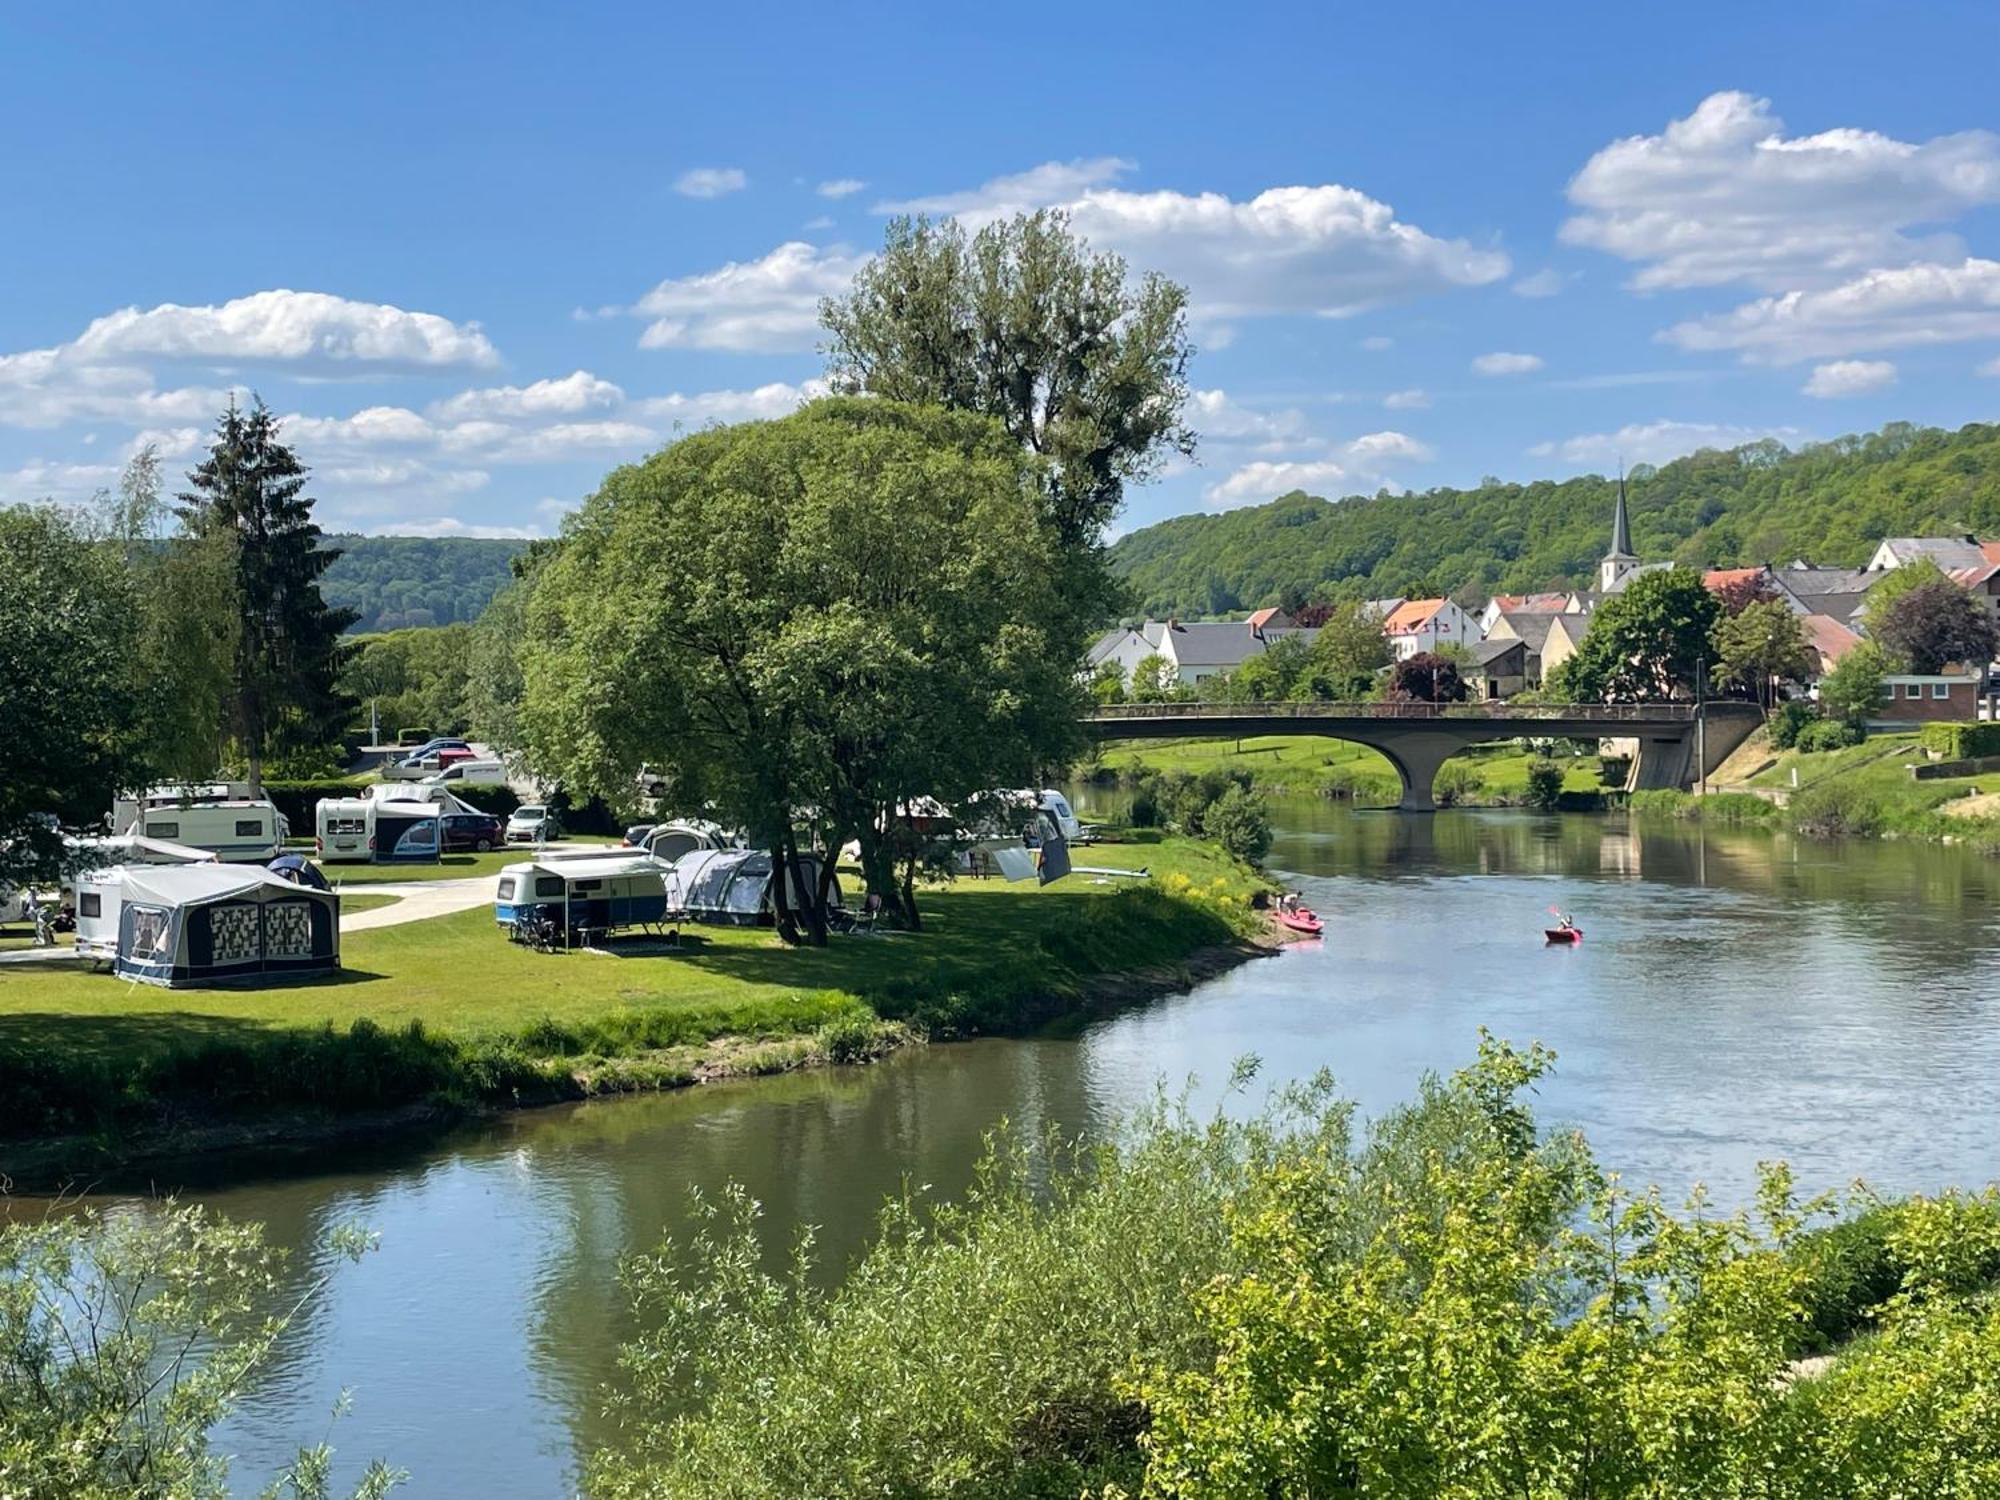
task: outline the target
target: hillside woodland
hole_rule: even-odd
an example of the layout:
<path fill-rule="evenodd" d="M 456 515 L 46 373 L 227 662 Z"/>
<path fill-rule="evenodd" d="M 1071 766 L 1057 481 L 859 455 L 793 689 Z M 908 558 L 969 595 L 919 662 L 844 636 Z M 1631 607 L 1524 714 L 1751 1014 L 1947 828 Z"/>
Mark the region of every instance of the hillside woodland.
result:
<path fill-rule="evenodd" d="M 408 627 L 465 623 L 477 618 L 497 591 L 510 580 L 509 564 L 527 545 L 525 541 L 485 538 L 331 535 L 326 543 L 343 551 L 321 578 L 322 594 L 330 608 L 355 610 L 358 618 L 350 628 L 353 633 L 388 631 Z"/>

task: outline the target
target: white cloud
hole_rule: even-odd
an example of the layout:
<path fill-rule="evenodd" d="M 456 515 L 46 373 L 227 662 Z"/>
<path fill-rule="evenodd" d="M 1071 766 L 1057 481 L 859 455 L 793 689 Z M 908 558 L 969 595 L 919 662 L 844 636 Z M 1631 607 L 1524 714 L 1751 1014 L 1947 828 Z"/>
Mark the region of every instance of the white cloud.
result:
<path fill-rule="evenodd" d="M 2000 201 L 2000 136 L 1973 130 L 1913 144 L 1862 129 L 1840 128 L 1789 139 L 1767 101 L 1738 91 L 1709 95 L 1687 118 L 1671 122 L 1661 134 L 1618 140 L 1594 154 L 1569 185 L 1569 197 L 1580 211 L 1563 226 L 1561 238 L 1639 263 L 1632 285 L 1640 289 L 1678 288 L 1744 281 L 1774 290 L 1822 284 L 1841 275 L 1961 254 L 1952 236 L 1909 237 L 1905 229 L 1946 222 L 1975 207 Z"/>
<path fill-rule="evenodd" d="M 805 231 L 812 232 L 823 231 L 835 227 L 836 222 L 831 216 L 821 215 L 807 221 L 801 226 Z"/>
<path fill-rule="evenodd" d="M 1278 461 L 1260 460 L 1241 466 L 1204 492 L 1209 506 L 1216 510 L 1264 502 L 1297 489 L 1323 493 L 1364 485 L 1382 487 L 1384 470 L 1398 463 L 1427 461 L 1435 455 L 1428 446 L 1399 432 L 1387 431 L 1364 435 L 1340 447 L 1337 457 Z"/>
<path fill-rule="evenodd" d="M 457 323 L 436 314 L 409 311 L 387 304 L 361 302 L 325 293 L 279 289 L 252 294 L 218 306 L 165 304 L 143 311 L 133 306 L 94 320 L 74 342 L 55 352 L 62 358 L 88 364 L 112 364 L 146 357 L 227 363 L 247 361 L 321 365 L 365 365 L 389 368 L 493 367 L 500 357 L 476 323 Z"/>
<path fill-rule="evenodd" d="M 641 347 L 770 352 L 811 350 L 817 339 L 818 300 L 845 292 L 864 259 L 844 247 L 820 248 L 797 240 L 781 245 L 757 261 L 729 263 L 714 271 L 663 280 L 636 303 L 634 313 L 653 319 L 640 338 Z"/>
<path fill-rule="evenodd" d="M 683 196 L 706 200 L 715 199 L 741 191 L 747 187 L 749 181 L 744 171 L 737 168 L 695 168 L 682 173 L 674 182 L 674 190 Z"/>
<path fill-rule="evenodd" d="M 722 390 L 689 394 L 674 393 L 636 400 L 630 406 L 632 413 L 650 421 L 693 429 L 710 423 L 768 419 L 784 416 L 802 404 L 828 394 L 824 380 L 811 379 L 795 385 L 778 381 L 748 390 Z"/>
<path fill-rule="evenodd" d="M 442 449 L 447 453 L 472 455 L 483 461 L 506 463 L 540 463 L 588 455 L 637 456 L 658 443 L 660 434 L 648 426 L 624 420 L 559 423 L 518 432 L 481 422 L 461 424 L 441 434 Z"/>
<path fill-rule="evenodd" d="M 1298 443 L 1307 437 L 1308 425 L 1302 412 L 1291 408 L 1269 411 L 1246 406 L 1220 389 L 1192 391 L 1189 402 L 1188 419 L 1202 440 L 1227 443 L 1250 443 L 1267 446 Z"/>
<path fill-rule="evenodd" d="M 1364 350 L 1370 352 L 1381 352 L 1386 351 L 1394 347 L 1395 341 L 1392 337 L 1384 335 L 1372 335 L 1360 340 L 1360 347 Z"/>
<path fill-rule="evenodd" d="M 367 462 L 328 465 L 314 470 L 310 481 L 313 493 L 334 503 L 352 500 L 339 491 L 374 491 L 420 489 L 430 492 L 467 493 L 483 488 L 490 478 L 485 472 L 472 469 L 440 470 L 415 459 L 383 459 Z"/>
<path fill-rule="evenodd" d="M 0 504 L 31 503 L 48 500 L 69 504 L 85 501 L 98 490 L 115 485 L 121 466 L 109 464 L 76 464 L 35 460 L 9 471 L 0 471 Z"/>
<path fill-rule="evenodd" d="M 469 390 L 431 405 L 430 415 L 447 420 L 482 418 L 500 419 L 562 415 L 614 408 L 624 402 L 624 392 L 616 385 L 580 369 L 563 378 L 539 380 L 525 387 L 507 386 Z"/>
<path fill-rule="evenodd" d="M 1544 367 L 1545 361 L 1539 356 L 1521 353 L 1493 352 L 1474 357 L 1470 366 L 1474 373 L 1488 377 L 1498 377 L 1535 372 Z"/>
<path fill-rule="evenodd" d="M 1383 398 L 1384 407 L 1391 410 L 1408 410 L 1427 409 L 1431 404 L 1431 398 L 1425 390 L 1412 388 L 1391 393 Z"/>
<path fill-rule="evenodd" d="M 1734 350 L 1748 363 L 1787 364 L 1810 358 L 1829 358 L 1863 351 L 2000 337 L 2000 261 L 1969 257 L 1957 265 L 1925 264 L 1874 271 L 1826 290 L 1798 290 L 1752 301 L 1727 312 L 1684 322 L 1666 330 L 1660 338 L 1679 347 L 1699 351 Z"/>
<path fill-rule="evenodd" d="M 1802 389 L 1803 394 L 1821 399 L 1834 399 L 1862 395 L 1894 385 L 1897 375 L 1895 364 L 1885 361 L 1869 361 L 1848 360 L 1817 365 Z"/>
<path fill-rule="evenodd" d="M 849 177 L 832 179 L 820 182 L 815 190 L 820 197 L 836 200 L 843 199 L 863 190 L 868 184 L 863 180 Z"/>
<path fill-rule="evenodd" d="M 539 527 L 511 527 L 470 523 L 449 516 L 412 521 L 397 521 L 374 529 L 372 534 L 429 537 L 467 537 L 497 539 L 536 539 L 544 534 Z"/>
<path fill-rule="evenodd" d="M 1528 299 L 1544 299 L 1558 295 L 1565 288 L 1568 278 L 1553 268 L 1545 268 L 1515 281 L 1509 289 L 1516 295 Z"/>
<path fill-rule="evenodd" d="M 0 425 L 27 428 L 53 428 L 76 422 L 101 420 L 135 425 L 209 420 L 225 406 L 231 392 L 221 387 L 183 387 L 160 391 L 149 370 L 132 366 L 95 366 L 67 357 L 61 348 L 26 351 L 16 355 L 0 355 Z"/>
<path fill-rule="evenodd" d="M 1770 437 L 1793 447 L 1807 436 L 1794 427 L 1751 427 L 1663 420 L 1647 424 L 1630 424 L 1614 432 L 1577 435 L 1566 440 L 1542 442 L 1527 450 L 1531 457 L 1555 457 L 1567 465 L 1604 467 L 1619 462 L 1660 464 L 1703 448 L 1730 449 Z"/>
<path fill-rule="evenodd" d="M 1135 163 L 1115 156 L 1044 163 L 1023 172 L 996 177 L 973 189 L 877 204 L 877 212 L 959 217 L 973 226 L 1014 213 L 1066 203 L 1093 189 L 1102 187 L 1135 169 Z"/>

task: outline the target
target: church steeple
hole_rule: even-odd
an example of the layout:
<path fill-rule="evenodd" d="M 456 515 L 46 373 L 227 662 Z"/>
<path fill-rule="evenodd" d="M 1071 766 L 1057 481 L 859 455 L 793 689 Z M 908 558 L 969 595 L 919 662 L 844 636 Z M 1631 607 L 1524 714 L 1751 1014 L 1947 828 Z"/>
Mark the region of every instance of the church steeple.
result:
<path fill-rule="evenodd" d="M 1625 480 L 1621 464 L 1618 480 L 1610 549 L 1600 563 L 1599 592 L 1614 593 L 1622 579 L 1637 568 L 1638 559 L 1631 549 Z"/>

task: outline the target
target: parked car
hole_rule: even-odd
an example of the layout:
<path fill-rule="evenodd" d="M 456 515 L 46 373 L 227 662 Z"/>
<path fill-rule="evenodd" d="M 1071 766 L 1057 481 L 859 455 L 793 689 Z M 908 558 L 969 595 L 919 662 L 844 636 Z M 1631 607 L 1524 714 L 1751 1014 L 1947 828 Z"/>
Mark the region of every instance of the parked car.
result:
<path fill-rule="evenodd" d="M 551 809 L 541 804 L 524 804 L 516 809 L 506 822 L 504 840 L 508 843 L 542 843 L 552 841 L 560 837 L 559 821 Z"/>
<path fill-rule="evenodd" d="M 643 823 L 630 826 L 624 830 L 622 842 L 627 847 L 640 848 L 645 846 L 648 837 L 656 825 Z"/>
<path fill-rule="evenodd" d="M 507 780 L 504 764 L 498 759 L 475 758 L 455 761 L 422 778 L 423 783 L 429 785 L 441 785 L 457 782 L 488 782 L 501 783 Z"/>
<path fill-rule="evenodd" d="M 504 825 L 498 817 L 482 813 L 445 814 L 441 821 L 443 851 L 448 852 L 484 852 L 502 845 L 505 840 Z"/>

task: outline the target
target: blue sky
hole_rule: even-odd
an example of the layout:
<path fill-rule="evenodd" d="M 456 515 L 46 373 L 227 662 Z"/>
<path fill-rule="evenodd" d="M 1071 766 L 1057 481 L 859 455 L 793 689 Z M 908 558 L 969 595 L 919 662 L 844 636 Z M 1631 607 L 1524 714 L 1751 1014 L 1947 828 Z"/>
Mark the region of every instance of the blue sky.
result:
<path fill-rule="evenodd" d="M 261 15 L 253 26 L 161 7 L 12 9 L 0 30 L 0 501 L 87 498 L 145 440 L 183 472 L 227 391 L 252 387 L 289 420 L 329 528 L 440 534 L 549 533 L 606 470 L 706 422 L 781 413 L 814 389 L 814 299 L 849 275 L 897 205 L 979 220 L 1015 207 L 1064 204 L 1093 242 L 1187 281 L 1194 297 L 1199 460 L 1132 494 L 1123 525 L 1265 500 L 1296 486 L 1327 495 L 1573 473 L 1771 435 L 1793 444 L 1904 419 L 1956 427 L 2000 407 L 1999 7 L 1972 4 L 1619 7 L 1466 5 L 1123 8 L 376 6 Z"/>

